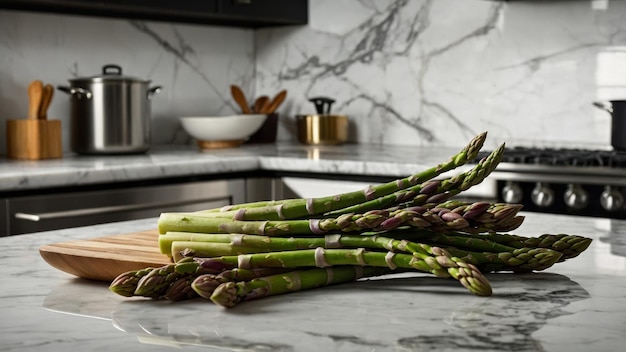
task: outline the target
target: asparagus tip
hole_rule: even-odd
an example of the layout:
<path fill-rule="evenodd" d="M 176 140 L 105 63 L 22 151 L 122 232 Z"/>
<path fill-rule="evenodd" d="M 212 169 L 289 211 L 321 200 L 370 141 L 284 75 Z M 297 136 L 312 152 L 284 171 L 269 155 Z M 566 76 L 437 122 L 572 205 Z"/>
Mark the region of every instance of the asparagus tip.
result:
<path fill-rule="evenodd" d="M 212 295 L 218 286 L 226 281 L 215 275 L 211 274 L 205 274 L 199 276 L 192 281 L 191 288 L 201 297 L 207 299 L 211 299 Z"/>
<path fill-rule="evenodd" d="M 237 294 L 237 287 L 236 283 L 232 282 L 227 282 L 218 286 L 210 297 L 210 300 L 216 304 L 220 305 L 224 307 L 231 308 L 235 306 L 240 300 L 240 298 Z"/>

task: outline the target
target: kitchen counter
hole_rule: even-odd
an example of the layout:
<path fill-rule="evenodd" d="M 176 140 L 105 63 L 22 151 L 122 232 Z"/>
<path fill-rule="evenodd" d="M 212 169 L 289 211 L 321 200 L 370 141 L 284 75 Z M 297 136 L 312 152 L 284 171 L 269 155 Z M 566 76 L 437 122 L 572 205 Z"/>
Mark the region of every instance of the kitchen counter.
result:
<path fill-rule="evenodd" d="M 456 282 L 420 274 L 399 274 L 337 286 L 244 302 L 232 309 L 225 309 L 200 299 L 175 303 L 117 296 L 109 291 L 106 283 L 77 279 L 48 265 L 38 254 L 38 246 L 45 244 L 155 228 L 156 218 L 0 238 L 3 254 L 0 258 L 3 274 L 0 278 L 1 340 L 2 351 L 168 351 L 180 346 L 187 350 L 218 351 L 228 350 L 271 351 L 620 351 L 626 340 L 626 221 L 526 213 L 526 222 L 514 233 L 533 236 L 548 233 L 582 234 L 595 240 L 581 256 L 556 265 L 544 272 L 529 274 L 488 274 L 494 293 L 490 298 L 473 296 Z"/>
<path fill-rule="evenodd" d="M 82 156 L 69 153 L 60 159 L 33 161 L 0 160 L 0 192 L 20 191 L 59 187 L 65 187 L 118 182 L 220 174 L 261 170 L 312 173 L 402 177 L 435 165 L 448 159 L 462 148 L 409 147 L 350 144 L 341 146 L 307 146 L 296 144 L 262 144 L 260 145 L 244 145 L 239 148 L 214 150 L 201 152 L 194 146 L 166 146 L 155 147 L 146 154 L 109 156 Z"/>

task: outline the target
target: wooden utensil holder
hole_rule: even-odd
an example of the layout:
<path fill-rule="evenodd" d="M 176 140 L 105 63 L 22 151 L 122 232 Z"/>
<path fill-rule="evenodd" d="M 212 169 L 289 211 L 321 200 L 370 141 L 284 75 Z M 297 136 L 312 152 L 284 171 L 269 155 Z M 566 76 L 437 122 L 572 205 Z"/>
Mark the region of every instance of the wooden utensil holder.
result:
<path fill-rule="evenodd" d="M 8 120 L 6 129 L 7 135 L 7 157 L 13 159 L 19 159 L 34 160 L 60 158 L 62 157 L 61 120 L 45 120 L 23 119 L 21 120 Z"/>

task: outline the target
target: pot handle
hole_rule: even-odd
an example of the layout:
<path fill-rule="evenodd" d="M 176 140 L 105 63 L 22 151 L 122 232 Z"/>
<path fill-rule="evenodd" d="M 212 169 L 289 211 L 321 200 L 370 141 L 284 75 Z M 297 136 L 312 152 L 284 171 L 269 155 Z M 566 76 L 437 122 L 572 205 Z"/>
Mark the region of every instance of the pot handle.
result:
<path fill-rule="evenodd" d="M 162 90 L 162 87 L 160 86 L 154 86 L 156 87 L 152 87 L 147 90 L 147 99 L 150 100 L 153 96 L 154 95 L 158 93 Z"/>
<path fill-rule="evenodd" d="M 57 89 L 73 96 L 76 95 L 78 99 L 80 99 L 84 96 L 88 99 L 92 99 L 92 94 L 89 90 L 81 88 L 75 87 L 57 86 Z"/>
<path fill-rule="evenodd" d="M 612 114 L 613 112 L 613 106 L 611 102 L 609 101 L 596 101 L 598 102 L 593 102 L 593 105 Z"/>
<path fill-rule="evenodd" d="M 315 107 L 317 114 L 330 114 L 332 105 L 335 101 L 334 99 L 327 97 L 315 97 L 317 98 L 312 98 L 308 100 L 313 103 Z"/>
<path fill-rule="evenodd" d="M 102 74 L 105 75 L 122 75 L 122 70 L 121 66 L 113 64 L 106 64 L 108 65 L 104 65 L 102 69 Z M 116 72 L 108 72 L 112 70 Z"/>

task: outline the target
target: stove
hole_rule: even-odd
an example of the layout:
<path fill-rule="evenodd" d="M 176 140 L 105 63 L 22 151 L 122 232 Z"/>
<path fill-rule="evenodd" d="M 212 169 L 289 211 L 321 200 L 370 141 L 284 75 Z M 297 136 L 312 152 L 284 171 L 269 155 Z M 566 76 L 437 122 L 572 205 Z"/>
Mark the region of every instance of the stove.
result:
<path fill-rule="evenodd" d="M 524 210 L 528 211 L 622 219 L 626 219 L 626 207 L 624 199 L 626 198 L 626 151 L 553 148 L 507 147 L 501 162 L 489 178 L 493 178 L 496 183 L 498 201 L 524 204 Z M 488 155 L 488 152 L 481 152 L 476 160 Z"/>

